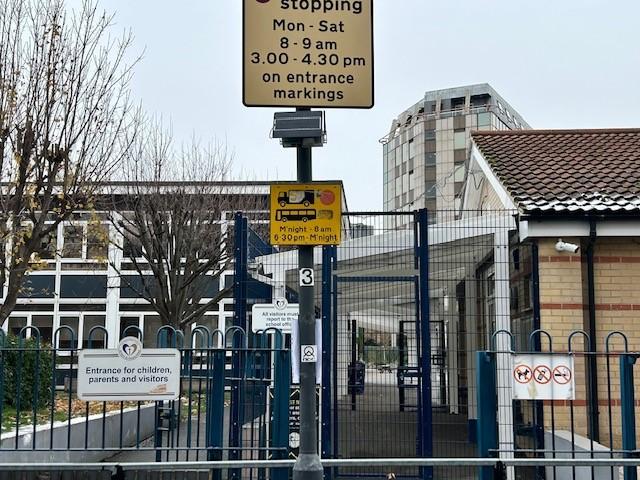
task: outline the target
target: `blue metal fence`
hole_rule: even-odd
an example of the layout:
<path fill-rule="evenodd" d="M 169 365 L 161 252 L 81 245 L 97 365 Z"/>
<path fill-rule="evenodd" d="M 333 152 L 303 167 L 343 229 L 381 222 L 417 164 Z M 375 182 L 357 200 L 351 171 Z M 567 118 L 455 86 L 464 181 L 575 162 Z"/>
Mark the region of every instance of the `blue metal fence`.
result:
<path fill-rule="evenodd" d="M 337 247 L 324 247 L 322 258 L 322 286 L 320 299 L 323 325 L 323 355 L 330 360 L 323 365 L 322 386 L 322 458 L 344 458 L 397 456 L 411 458 L 433 455 L 431 388 L 430 321 L 428 269 L 428 213 L 424 210 L 419 212 L 379 213 L 372 214 L 351 212 L 346 215 L 350 222 L 361 226 L 358 232 L 369 232 Z M 325 469 L 325 478 L 358 478 L 387 474 L 376 467 Z M 433 469 L 428 466 L 403 468 L 395 473 L 399 476 L 418 478 L 432 478 Z M 365 355 L 367 349 L 376 346 L 397 352 L 387 363 Z"/>
<path fill-rule="evenodd" d="M 530 350 L 515 352 L 513 337 L 506 331 L 495 332 L 493 350 L 476 352 L 478 423 L 478 450 L 480 458 L 508 458 L 585 459 L 638 459 L 634 370 L 639 353 L 628 351 L 628 339 L 624 333 L 616 331 L 604 335 L 603 348 L 598 352 L 590 351 L 591 342 L 588 334 L 581 330 L 571 332 L 564 343 L 566 349 L 554 349 L 552 336 L 544 330 L 535 330 L 529 337 Z M 556 355 L 571 355 L 575 366 L 572 374 L 575 385 L 575 398 L 566 400 L 553 399 L 537 400 L 512 400 L 511 383 L 502 386 L 497 378 L 502 367 L 498 364 L 497 357 L 509 358 L 515 353 L 527 355 L 542 354 L 550 358 Z M 587 467 L 575 465 L 521 468 L 512 473 L 521 478 L 572 479 L 613 479 L 637 480 L 637 466 L 626 465 L 620 470 L 611 466 L 597 468 L 593 465 Z M 600 393 L 596 407 L 589 404 L 591 386 L 589 368 L 595 362 L 590 360 L 598 360 L 599 370 L 595 376 L 607 392 Z M 506 478 L 507 471 L 496 472 L 495 466 L 481 466 L 479 470 L 479 479 Z M 499 351 L 495 350 L 495 338 L 500 335 L 510 336 L 511 350 Z M 513 412 L 512 421 L 507 425 L 498 424 L 497 411 L 505 408 Z M 499 437 L 499 428 L 511 429 L 513 445 L 507 449 Z M 599 432 L 590 431 L 591 415 L 598 415 Z M 540 337 L 545 338 L 546 350 L 540 351 Z M 578 339 L 583 339 L 584 349 L 579 344 Z M 509 374 L 515 376 L 510 367 Z"/>
<path fill-rule="evenodd" d="M 202 326 L 195 327 L 186 341 L 181 332 L 165 325 L 158 332 L 158 346 L 178 348 L 181 356 L 181 377 L 179 400 L 167 402 L 83 402 L 75 398 L 78 350 L 71 341 L 68 348 L 57 348 L 41 342 L 37 327 L 24 328 L 16 339 L 0 333 L 0 421 L 4 433 L 0 449 L 0 456 L 7 460 L 28 450 L 37 455 L 32 458 L 69 459 L 63 453 L 73 452 L 92 458 L 113 456 L 117 459 L 169 461 L 226 460 L 236 457 L 240 460 L 286 459 L 288 455 L 288 414 L 290 383 L 290 351 L 285 347 L 281 333 L 276 330 L 247 335 L 240 327 L 232 327 L 225 333 Z M 242 420 L 237 429 L 230 411 L 230 400 L 235 390 Z M 54 332 L 54 339 L 67 334 L 73 341 L 77 334 L 70 328 L 64 325 Z M 107 331 L 102 327 L 96 327 L 89 334 L 90 341 L 99 336 L 107 344 Z M 122 334 L 142 337 L 142 332 L 136 327 L 130 327 Z M 276 470 L 272 478 L 284 478 L 287 470 Z M 234 430 L 243 432 L 242 436 L 233 435 Z M 228 368 L 229 362 L 238 368 Z"/>

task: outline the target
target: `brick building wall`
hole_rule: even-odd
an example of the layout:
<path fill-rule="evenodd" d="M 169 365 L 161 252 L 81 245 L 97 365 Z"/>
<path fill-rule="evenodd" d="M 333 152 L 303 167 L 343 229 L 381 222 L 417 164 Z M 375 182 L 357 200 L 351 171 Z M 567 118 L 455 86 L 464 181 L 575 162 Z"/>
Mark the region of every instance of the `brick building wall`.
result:
<path fill-rule="evenodd" d="M 597 241 L 595 252 L 595 285 L 597 342 L 598 348 L 604 350 L 607 335 L 614 330 L 624 332 L 628 339 L 628 351 L 640 351 L 640 239 L 626 238 L 608 238 Z M 618 358 L 611 358 L 609 370 L 605 360 L 599 361 L 598 376 L 598 386 L 600 402 L 600 421 L 601 439 L 609 439 L 609 408 L 611 409 L 611 433 L 616 447 L 620 447 L 621 432 L 620 409 L 619 404 L 620 390 Z M 611 351 L 623 351 L 623 342 L 620 336 L 611 337 L 609 347 Z M 636 406 L 640 406 L 640 371 L 636 367 L 635 385 Z M 611 395 L 613 405 L 609 407 L 607 374 L 608 370 L 610 375 Z M 640 425 L 640 408 L 636 408 L 636 424 Z"/>
<path fill-rule="evenodd" d="M 630 351 L 640 351 L 640 240 L 636 238 L 597 238 L 594 254 L 597 352 L 605 352 L 605 337 L 613 330 L 623 331 L 628 337 Z M 539 258 L 541 327 L 549 332 L 553 338 L 555 351 L 568 351 L 567 338 L 572 331 L 583 329 L 588 307 L 586 268 L 581 255 L 557 252 L 555 248 L 556 238 L 539 239 Z M 614 446 L 619 448 L 621 431 L 619 403 L 620 399 L 618 357 L 613 355 L 608 363 L 605 356 L 598 356 L 597 365 L 600 435 L 600 443 L 609 445 L 612 437 Z M 586 378 L 584 357 L 576 355 L 576 399 L 573 410 L 574 426 L 576 433 L 587 435 L 586 394 Z M 556 402 L 554 412 L 556 429 L 571 429 L 571 411 L 567 405 Z M 611 338 L 610 351 L 621 351 L 623 344 L 620 336 Z M 583 341 L 576 335 L 572 346 L 574 351 L 583 351 Z M 545 403 L 545 425 L 550 427 L 551 405 Z M 636 380 L 636 398 L 640 398 L 640 373 Z M 567 237 L 564 241 L 580 244 L 580 239 Z M 636 416 L 640 426 L 640 407 Z M 583 251 L 586 244 L 583 240 Z"/>

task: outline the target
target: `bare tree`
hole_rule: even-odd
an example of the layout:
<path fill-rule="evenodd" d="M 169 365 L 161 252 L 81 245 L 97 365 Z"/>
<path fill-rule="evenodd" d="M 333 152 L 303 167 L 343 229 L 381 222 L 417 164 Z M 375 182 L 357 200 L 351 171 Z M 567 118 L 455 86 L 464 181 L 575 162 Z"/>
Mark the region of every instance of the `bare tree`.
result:
<path fill-rule="evenodd" d="M 63 0 L 0 0 L 0 179 L 2 183 L 0 193 L 0 281 L 8 291 L 0 308 L 0 325 L 14 308 L 27 275 L 43 254 L 51 254 L 55 246 L 55 235 L 58 224 L 70 218 L 75 210 L 90 210 L 99 182 L 107 180 L 127 149 L 131 136 L 133 112 L 128 97 L 132 66 L 136 61 L 128 62 L 127 53 L 131 44 L 130 33 L 117 38 L 111 37 L 112 17 L 99 11 L 93 1 L 85 1 L 77 11 L 68 12 Z"/>
<path fill-rule="evenodd" d="M 223 145 L 202 146 L 194 140 L 188 147 L 174 150 L 171 133 L 152 121 L 141 135 L 127 162 L 129 182 L 119 187 L 112 210 L 118 216 L 112 220 L 119 237 L 114 243 L 123 251 L 122 264 L 112 262 L 112 266 L 119 272 L 122 284 L 150 303 L 159 316 L 163 324 L 182 329 L 197 321 L 229 292 L 229 288 L 213 288 L 221 273 L 229 268 L 233 255 L 233 222 L 227 222 L 235 210 L 252 211 L 266 208 L 264 196 L 256 195 L 249 183 L 241 184 L 228 181 L 232 157 Z M 135 274 L 128 276 L 125 269 Z"/>

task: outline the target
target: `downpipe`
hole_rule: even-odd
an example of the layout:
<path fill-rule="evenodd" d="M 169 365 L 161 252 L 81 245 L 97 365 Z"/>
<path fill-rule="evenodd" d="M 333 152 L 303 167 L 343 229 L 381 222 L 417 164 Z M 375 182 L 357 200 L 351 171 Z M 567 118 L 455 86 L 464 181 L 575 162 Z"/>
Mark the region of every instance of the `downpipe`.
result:
<path fill-rule="evenodd" d="M 597 235 L 596 221 L 591 217 L 589 221 L 590 227 L 589 237 L 585 251 L 586 262 L 587 292 L 588 307 L 585 322 L 585 329 L 589 336 L 589 351 L 593 353 L 597 352 L 597 341 L 595 287 L 595 277 L 594 254 Z M 599 442 L 599 421 L 598 398 L 597 371 L 597 356 L 593 354 L 588 356 L 587 362 L 588 366 L 587 380 L 588 390 L 589 432 L 590 438 L 595 442 Z"/>

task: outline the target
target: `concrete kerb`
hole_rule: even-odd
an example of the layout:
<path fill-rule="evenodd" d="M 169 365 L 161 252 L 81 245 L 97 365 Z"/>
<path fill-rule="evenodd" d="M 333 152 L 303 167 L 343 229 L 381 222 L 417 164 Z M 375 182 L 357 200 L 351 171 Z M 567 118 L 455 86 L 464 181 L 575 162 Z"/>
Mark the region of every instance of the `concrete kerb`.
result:
<path fill-rule="evenodd" d="M 12 462 L 52 462 L 56 463 L 77 462 L 98 462 L 110 457 L 122 446 L 126 447 L 135 446 L 137 438 L 141 440 L 153 435 L 155 423 L 155 404 L 140 406 L 140 416 L 138 420 L 138 407 L 126 408 L 122 413 L 122 440 L 120 436 L 120 411 L 107 412 L 104 416 L 104 428 L 102 413 L 72 419 L 71 422 L 62 421 L 36 427 L 35 444 L 34 448 L 34 434 L 32 425 L 26 425 L 18 431 L 18 447 L 16 451 L 16 432 L 6 432 L 0 436 L 0 451 L 2 455 L 3 463 Z M 53 428 L 53 448 L 51 444 L 51 428 Z M 104 445 L 102 439 L 103 427 L 105 432 Z M 69 448 L 74 450 L 64 450 Z"/>

